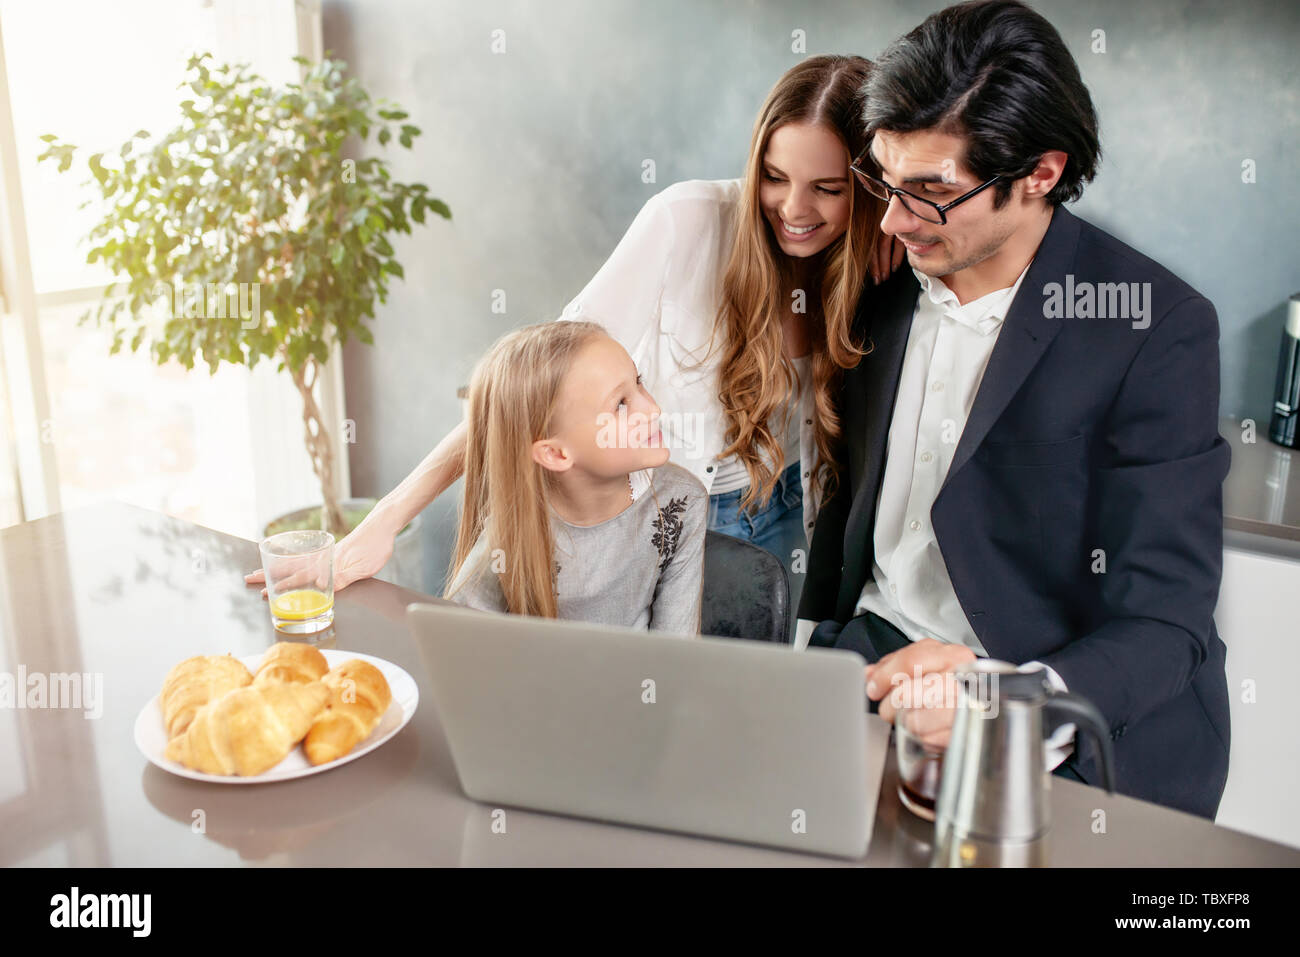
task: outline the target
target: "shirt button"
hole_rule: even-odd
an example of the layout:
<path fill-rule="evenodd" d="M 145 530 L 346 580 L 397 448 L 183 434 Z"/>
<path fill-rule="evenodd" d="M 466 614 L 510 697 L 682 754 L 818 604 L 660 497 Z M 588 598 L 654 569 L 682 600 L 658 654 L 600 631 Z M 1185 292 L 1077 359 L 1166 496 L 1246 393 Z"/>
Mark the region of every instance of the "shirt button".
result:
<path fill-rule="evenodd" d="M 922 462 L 929 463 L 933 458 L 932 452 L 927 451 L 922 453 L 920 457 Z"/>
<path fill-rule="evenodd" d="M 921 526 L 918 520 L 913 520 L 909 523 L 909 527 L 913 530 L 919 530 Z"/>
<path fill-rule="evenodd" d="M 805 422 L 806 425 L 811 425 L 813 424 L 813 420 L 811 419 L 806 419 Z"/>
<path fill-rule="evenodd" d="M 891 593 L 895 593 L 897 592 L 897 588 L 896 584 L 892 583 L 889 585 Z"/>
<path fill-rule="evenodd" d="M 810 476 L 810 472 L 806 470 L 803 474 L 804 479 L 805 478 L 809 478 Z"/>
<path fill-rule="evenodd" d="M 937 392 L 943 391 L 944 387 L 944 381 L 934 381 L 931 386 L 932 391 Z"/>
<path fill-rule="evenodd" d="M 706 469 L 706 473 L 711 473 L 715 470 L 713 466 L 707 466 Z"/>

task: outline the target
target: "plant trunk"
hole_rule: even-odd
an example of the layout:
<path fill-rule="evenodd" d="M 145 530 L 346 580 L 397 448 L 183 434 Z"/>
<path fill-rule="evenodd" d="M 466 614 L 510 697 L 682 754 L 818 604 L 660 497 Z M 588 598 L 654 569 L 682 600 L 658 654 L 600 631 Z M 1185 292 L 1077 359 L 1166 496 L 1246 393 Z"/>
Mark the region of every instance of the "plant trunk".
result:
<path fill-rule="evenodd" d="M 333 450 L 322 414 L 313 394 L 313 389 L 319 377 L 320 364 L 309 355 L 301 370 L 294 371 L 285 360 L 302 399 L 306 446 L 316 475 L 321 484 L 324 507 L 322 511 L 322 528 L 332 533 L 337 543 L 348 533 L 335 488 L 333 473 Z"/>

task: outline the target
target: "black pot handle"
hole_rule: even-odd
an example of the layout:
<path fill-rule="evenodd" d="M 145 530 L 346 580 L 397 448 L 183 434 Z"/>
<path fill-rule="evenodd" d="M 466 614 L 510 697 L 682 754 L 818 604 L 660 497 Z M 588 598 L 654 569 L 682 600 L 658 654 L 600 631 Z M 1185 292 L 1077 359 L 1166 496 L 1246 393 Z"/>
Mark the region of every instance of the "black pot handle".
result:
<path fill-rule="evenodd" d="M 1075 724 L 1079 730 L 1086 730 L 1093 734 L 1099 745 L 1104 785 L 1108 793 L 1114 793 L 1114 770 L 1112 744 L 1107 724 L 1098 709 L 1087 699 L 1077 694 L 1062 692 L 1052 692 L 1043 707 L 1044 733 L 1045 739 L 1060 726 L 1070 723 Z"/>

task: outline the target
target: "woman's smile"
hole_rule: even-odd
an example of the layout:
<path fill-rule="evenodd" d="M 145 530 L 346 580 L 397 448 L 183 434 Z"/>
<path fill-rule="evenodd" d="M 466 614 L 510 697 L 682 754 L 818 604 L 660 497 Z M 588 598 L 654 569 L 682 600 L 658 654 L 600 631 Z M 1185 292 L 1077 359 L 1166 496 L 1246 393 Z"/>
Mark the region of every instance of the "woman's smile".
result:
<path fill-rule="evenodd" d="M 782 226 L 782 231 L 788 240 L 794 242 L 799 242 L 807 240 L 813 236 L 818 228 L 825 224 L 823 223 L 816 223 L 797 227 L 787 222 L 783 218 L 777 217 Z"/>

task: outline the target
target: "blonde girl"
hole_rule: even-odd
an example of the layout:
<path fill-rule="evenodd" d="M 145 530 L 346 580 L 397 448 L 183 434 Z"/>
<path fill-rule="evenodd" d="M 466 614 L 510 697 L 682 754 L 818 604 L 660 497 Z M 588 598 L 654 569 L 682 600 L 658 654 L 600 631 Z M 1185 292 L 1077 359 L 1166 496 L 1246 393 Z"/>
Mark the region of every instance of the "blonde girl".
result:
<path fill-rule="evenodd" d="M 550 322 L 518 329 L 497 342 L 476 368 L 470 386 L 462 507 L 446 597 L 478 609 L 589 621 L 689 635 L 698 634 L 707 497 L 699 480 L 669 461 L 657 423 L 660 412 L 627 352 L 595 322 Z"/>

